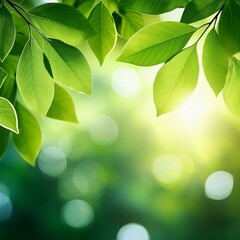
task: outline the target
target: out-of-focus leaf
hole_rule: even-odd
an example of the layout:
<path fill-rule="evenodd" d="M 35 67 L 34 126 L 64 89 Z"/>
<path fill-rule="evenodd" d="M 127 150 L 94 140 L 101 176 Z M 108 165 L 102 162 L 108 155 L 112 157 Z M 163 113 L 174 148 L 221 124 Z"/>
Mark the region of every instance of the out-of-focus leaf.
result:
<path fill-rule="evenodd" d="M 120 29 L 120 33 L 123 38 L 128 39 L 139 30 L 143 27 L 144 27 L 144 20 L 142 15 L 138 13 L 129 11 L 129 12 L 124 13 L 122 16 L 122 20 Z"/>
<path fill-rule="evenodd" d="M 0 89 L 1 87 L 8 75 L 0 66 Z"/>
<path fill-rule="evenodd" d="M 15 146 L 17 150 L 23 158 L 26 161 L 33 166 L 35 165 L 35 161 L 38 154 L 40 150 L 41 144 L 41 131 L 39 125 L 37 121 L 30 111 L 28 110 L 20 104 L 16 104 L 16 110 L 18 115 L 19 123 L 19 133 L 18 135 L 14 134 L 13 137 L 13 141 Z"/>
<path fill-rule="evenodd" d="M 171 111 L 175 109 L 182 104 L 185 99 L 191 94 L 197 84 L 199 69 L 197 53 L 196 49 L 196 45 L 195 45 L 183 50 L 161 68 L 158 73 L 155 80 L 154 87 L 154 100 L 157 111 L 157 116 L 167 112 Z"/>
<path fill-rule="evenodd" d="M 86 93 L 87 94 L 91 94 L 91 81 L 92 79 L 90 66 L 82 53 L 76 48 L 66 44 L 60 41 L 52 39 L 44 42 L 44 52 L 48 59 L 50 64 L 54 79 L 61 85 L 73 89 L 77 91 Z"/>
<path fill-rule="evenodd" d="M 101 64 L 103 63 L 104 59 L 109 52 L 110 52 L 114 45 L 116 40 L 116 33 L 112 16 L 111 15 L 108 10 L 102 2 L 100 2 L 94 9 L 90 16 L 89 21 L 94 29 L 97 33 L 97 35 L 90 39 L 89 40 L 89 44 L 91 48 Z"/>
<path fill-rule="evenodd" d="M 33 24 L 37 27 L 49 37 L 58 39 L 67 43 L 71 45 L 77 45 L 91 37 L 96 34 L 95 32 L 87 20 L 79 11 L 72 7 L 67 5 L 56 3 L 47 3 L 49 4 L 44 4 L 32 9 L 28 12 L 29 14 L 29 18 Z"/>
<path fill-rule="evenodd" d="M 1 126 L 18 134 L 19 133 L 18 124 L 18 118 L 15 110 L 13 106 L 10 101 L 9 102 L 6 98 L 0 97 L 0 126 Z"/>
<path fill-rule="evenodd" d="M 202 60 L 204 72 L 207 79 L 209 83 L 216 95 L 218 95 L 224 86 L 226 78 L 228 66 L 228 57 L 226 53 L 222 48 L 219 42 L 218 36 L 214 28 L 209 33 L 205 41 L 203 49 L 203 53 Z"/>
<path fill-rule="evenodd" d="M 195 22 L 208 17 L 219 10 L 224 4 L 225 2 L 225 0 L 194 0 L 190 2 L 189 2 L 185 8 L 185 9 L 182 16 L 181 21 L 182 22 L 186 23 L 190 23 Z"/>
<path fill-rule="evenodd" d="M 233 0 L 228 0 L 226 3 L 222 13 L 220 17 L 219 24 L 219 39 L 224 49 L 228 52 L 229 56 L 231 56 L 239 51 L 240 51 L 240 30 L 239 32 L 240 20 L 239 14 L 240 12 L 240 5 L 238 4 Z"/>
<path fill-rule="evenodd" d="M 4 3 L 0 9 L 0 60 L 3 61 L 7 56 L 11 50 L 14 44 L 16 32 L 15 27 L 11 13 L 9 11 L 5 5 L 4 6 Z"/>
<path fill-rule="evenodd" d="M 159 14 L 163 13 L 168 12 L 176 8 L 181 7 L 190 1 L 191 0 L 163 0 L 159 1 L 155 0 L 121 0 L 119 3 L 119 7 L 120 9 L 129 10 L 135 11 L 148 14 Z"/>
<path fill-rule="evenodd" d="M 51 106 L 47 114 L 48 117 L 61 120 L 66 121 L 77 123 L 79 123 L 78 122 L 73 101 L 71 97 L 68 92 L 61 87 L 59 85 L 55 84 L 55 89 L 54 98 Z"/>
<path fill-rule="evenodd" d="M 9 134 L 9 130 L 6 129 L 0 126 L 0 161 L 1 159 L 4 155 L 7 149 L 8 143 Z"/>
<path fill-rule="evenodd" d="M 47 71 L 44 66 L 43 59 L 43 54 L 40 48 L 34 38 L 30 36 L 30 38 L 26 44 L 19 60 L 19 63 L 17 69 L 17 82 L 18 88 L 23 99 L 29 108 L 36 112 L 42 117 L 44 117 L 49 109 L 53 98 L 54 92 L 54 84 L 53 80 L 49 75 Z"/>
<path fill-rule="evenodd" d="M 127 43 L 124 48 L 118 60 L 119 61 L 126 62 L 142 66 L 148 66 L 155 65 L 161 63 L 165 61 L 178 52 L 184 47 L 192 35 L 197 29 L 184 23 L 172 22 L 161 22 L 146 27 L 137 32 Z"/>
<path fill-rule="evenodd" d="M 240 61 L 235 59 L 236 58 L 231 58 L 226 79 L 226 81 L 225 85 L 223 89 L 223 94 L 224 100 L 227 106 L 233 114 L 240 118 L 240 110 L 239 106 L 240 98 L 240 83 L 239 79 L 240 73 Z"/>

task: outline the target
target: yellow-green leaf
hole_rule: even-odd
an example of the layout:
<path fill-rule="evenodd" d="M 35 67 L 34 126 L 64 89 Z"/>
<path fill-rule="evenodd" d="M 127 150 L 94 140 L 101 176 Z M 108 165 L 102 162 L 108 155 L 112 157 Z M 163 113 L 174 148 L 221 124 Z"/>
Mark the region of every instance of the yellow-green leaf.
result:
<path fill-rule="evenodd" d="M 49 75 L 47 71 L 44 66 L 43 59 L 43 54 L 40 48 L 34 38 L 30 36 L 30 38 L 26 44 L 19 60 L 19 63 L 17 69 L 17 82 L 18 88 L 23 99 L 28 107 L 32 110 L 37 113 L 42 117 L 44 117 L 49 109 L 53 98 L 54 92 L 54 84 L 53 80 Z"/>
<path fill-rule="evenodd" d="M 6 99 L 2 97 L 0 97 L 0 126 L 1 126 L 18 134 L 19 133 L 18 124 L 18 120 L 16 112 L 11 102 Z"/>
<path fill-rule="evenodd" d="M 198 78 L 199 69 L 196 45 L 194 45 L 185 49 L 178 54 L 163 66 L 159 71 L 156 77 L 154 84 L 154 100 L 157 111 L 157 116 L 167 112 L 171 111 L 175 109 L 182 104 L 185 99 L 190 95 L 196 86 Z"/>

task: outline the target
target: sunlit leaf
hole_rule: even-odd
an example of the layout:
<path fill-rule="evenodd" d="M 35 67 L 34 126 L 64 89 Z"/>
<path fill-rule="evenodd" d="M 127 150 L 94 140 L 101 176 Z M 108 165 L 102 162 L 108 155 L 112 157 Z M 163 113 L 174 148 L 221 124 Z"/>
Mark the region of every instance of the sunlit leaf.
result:
<path fill-rule="evenodd" d="M 22 97 L 29 108 L 30 108 L 41 116 L 45 116 L 51 104 L 53 98 L 54 92 L 54 83 L 44 66 L 43 59 L 43 54 L 40 48 L 34 38 L 30 37 L 20 57 L 18 66 L 17 71 L 17 82 L 18 88 Z"/>
<path fill-rule="evenodd" d="M 84 1 L 80 1 L 80 2 L 77 7 L 77 8 L 84 16 L 89 17 L 89 16 L 91 12 L 94 8 L 98 2 L 98 0 L 82 0 Z"/>
<path fill-rule="evenodd" d="M 156 77 L 154 85 L 154 101 L 156 106 L 157 112 L 157 116 L 167 112 L 171 111 L 175 109 L 182 104 L 185 99 L 191 94 L 197 84 L 199 69 L 197 53 L 195 44 L 189 48 L 185 49 L 177 55 L 162 67 L 159 71 Z"/>
<path fill-rule="evenodd" d="M 144 20 L 142 15 L 138 13 L 129 11 L 129 12 L 124 13 L 122 16 L 122 20 L 121 24 L 120 33 L 123 38 L 128 39 L 139 30 L 143 27 L 144 27 Z"/>
<path fill-rule="evenodd" d="M 52 39 L 44 42 L 44 52 L 48 59 L 49 60 L 54 79 L 61 85 L 73 89 L 77 91 L 86 93 L 87 94 L 91 94 L 91 83 L 92 79 L 90 66 L 82 53 L 76 48 L 66 44 L 60 41 Z"/>
<path fill-rule="evenodd" d="M 124 48 L 118 60 L 119 61 L 126 62 L 142 66 L 149 66 L 158 64 L 163 62 L 181 50 L 186 44 L 192 35 L 197 29 L 186 24 L 175 22 L 161 22 L 146 27 L 137 32 L 127 43 Z"/>
<path fill-rule="evenodd" d="M 203 51 L 202 62 L 205 75 L 210 85 L 214 91 L 217 96 L 222 89 L 225 83 L 227 73 L 228 65 L 228 57 L 226 53 L 222 48 L 219 42 L 218 36 L 214 28 L 209 33 L 205 41 Z"/>
<path fill-rule="evenodd" d="M 240 5 L 236 3 L 236 2 L 232 0 L 230 1 L 228 0 L 226 3 L 220 18 L 219 23 L 219 39 L 224 49 L 228 52 L 229 56 L 230 56 L 240 51 L 240 33 L 239 29 L 240 23 L 239 12 L 240 14 Z"/>
<path fill-rule="evenodd" d="M 15 32 L 15 27 L 12 16 L 8 9 L 4 6 L 4 3 L 0 9 L 0 60 L 3 61 L 7 56 L 12 48 L 14 44 L 16 31 Z"/>
<path fill-rule="evenodd" d="M 8 75 L 0 66 L 0 89 L 1 87 Z"/>
<path fill-rule="evenodd" d="M 89 21 L 94 29 L 97 33 L 98 34 L 89 40 L 89 44 L 91 48 L 101 64 L 103 63 L 105 57 L 110 51 L 113 47 L 115 43 L 116 37 L 116 33 L 113 20 L 111 15 L 108 10 L 102 2 L 100 2 L 95 8 L 91 14 L 89 20 Z"/>
<path fill-rule="evenodd" d="M 30 111 L 28 110 L 20 104 L 16 104 L 16 110 L 18 115 L 19 123 L 19 133 L 18 135 L 14 134 L 13 137 L 13 141 L 15 146 L 17 150 L 23 158 L 26 161 L 33 166 L 35 165 L 35 161 L 38 154 L 40 150 L 41 144 L 41 131 L 39 125 L 37 121 Z"/>
<path fill-rule="evenodd" d="M 159 14 L 163 13 L 168 12 L 176 8 L 181 7 L 190 1 L 191 0 L 163 0 L 159 1 L 155 0 L 135 0 L 137 1 L 131 0 L 121 0 L 119 4 L 120 9 L 136 11 L 138 12 L 150 14 Z"/>
<path fill-rule="evenodd" d="M 225 85 L 223 89 L 223 94 L 224 100 L 228 108 L 239 118 L 240 118 L 240 109 L 239 105 L 240 99 L 240 83 L 239 79 L 240 73 L 240 61 L 235 59 L 236 58 L 231 58 L 226 79 L 226 81 Z"/>
<path fill-rule="evenodd" d="M 16 112 L 13 106 L 10 101 L 9 102 L 6 98 L 0 97 L 0 126 L 1 126 L 18 134 L 19 133 L 18 124 L 18 120 Z"/>
<path fill-rule="evenodd" d="M 182 16 L 181 21 L 182 22 L 186 23 L 190 23 L 195 22 L 208 17 L 219 10 L 222 7 L 225 2 L 225 0 L 194 0 L 190 2 L 189 2 L 185 8 L 185 9 Z"/>
<path fill-rule="evenodd" d="M 30 10 L 29 13 L 29 18 L 35 26 L 39 28 L 43 32 L 50 37 L 58 39 L 67 43 L 71 45 L 77 45 L 91 37 L 96 34 L 91 26 L 86 19 L 79 11 L 72 7 L 67 5 L 56 3 L 47 3 L 49 4 L 44 4 Z"/>
<path fill-rule="evenodd" d="M 52 118 L 61 120 L 66 121 L 77 123 L 78 122 L 77 118 L 73 101 L 71 97 L 68 92 L 61 87 L 59 85 L 55 84 L 55 92 L 53 101 L 51 106 L 47 114 L 47 116 Z"/>

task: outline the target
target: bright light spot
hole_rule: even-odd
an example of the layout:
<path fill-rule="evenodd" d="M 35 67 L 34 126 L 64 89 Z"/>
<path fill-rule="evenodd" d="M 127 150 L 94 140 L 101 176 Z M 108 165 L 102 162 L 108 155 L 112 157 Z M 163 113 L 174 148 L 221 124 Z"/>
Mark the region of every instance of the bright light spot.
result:
<path fill-rule="evenodd" d="M 71 146 L 73 145 L 72 141 L 74 137 L 72 133 L 67 133 L 65 134 L 59 139 L 58 144 L 60 148 L 61 149 L 62 149 L 67 156 L 71 153 L 73 147 Z"/>
<path fill-rule="evenodd" d="M 42 0 L 43 3 L 54 3 L 61 2 L 61 0 Z"/>
<path fill-rule="evenodd" d="M 10 218 L 10 217 L 12 213 L 12 204 L 8 196 L 6 195 L 2 192 L 0 192 L 0 221 L 4 221 Z"/>
<path fill-rule="evenodd" d="M 117 235 L 117 240 L 149 240 L 149 236 L 147 230 L 142 226 L 138 224 L 134 223 L 130 223 L 122 227 L 119 231 Z"/>
<path fill-rule="evenodd" d="M 217 200 L 221 200 L 226 198 L 231 194 L 233 187 L 233 178 L 231 174 L 227 172 L 223 171 L 217 171 L 209 176 L 206 181 L 205 186 L 205 191 L 207 196 L 212 199 Z"/>
<path fill-rule="evenodd" d="M 112 77 L 112 87 L 115 92 L 119 95 L 123 97 L 131 97 L 135 95 L 139 91 L 140 85 L 139 77 L 135 70 L 128 68 L 127 68 L 121 67 L 123 68 L 119 68 L 114 71 Z"/>
<path fill-rule="evenodd" d="M 179 115 L 180 113 L 180 118 L 181 118 L 183 122 L 187 124 L 187 126 L 194 126 L 203 118 L 207 108 L 207 102 L 202 98 L 196 95 L 192 95 L 178 110 Z"/>
<path fill-rule="evenodd" d="M 109 116 L 103 115 L 96 115 L 90 122 L 88 128 L 88 130 L 90 137 L 94 142 L 99 144 L 108 145 L 112 143 L 117 139 L 118 135 L 118 126 L 115 120 Z"/>
<path fill-rule="evenodd" d="M 98 162 L 94 161 L 85 161 L 81 163 L 80 163 L 75 169 L 73 173 L 73 183 L 74 185 L 80 193 L 85 194 L 95 194 L 99 193 L 104 186 L 106 181 L 106 177 L 104 169 Z"/>
<path fill-rule="evenodd" d="M 67 166 L 67 161 L 65 153 L 60 149 L 60 148 L 52 146 L 54 147 L 47 147 L 41 151 L 38 161 L 38 165 L 41 171 L 45 174 L 52 177 L 56 177 L 63 173 Z"/>
<path fill-rule="evenodd" d="M 168 184 L 174 182 L 178 180 L 182 177 L 183 171 L 183 169 L 181 161 L 177 157 L 169 155 L 165 155 L 167 156 L 161 156 L 156 159 L 153 164 L 153 172 L 156 179 L 163 183 L 167 183 Z"/>
<path fill-rule="evenodd" d="M 76 199 L 68 202 L 63 206 L 62 211 L 62 217 L 66 224 L 74 228 L 82 228 L 87 226 L 93 221 L 94 215 L 92 207 L 86 202 L 82 200 Z"/>
<path fill-rule="evenodd" d="M 174 10 L 160 15 L 160 19 L 163 21 L 174 21 L 179 22 L 181 18 L 182 14 L 184 10 L 184 8 L 178 8 L 174 9 Z"/>

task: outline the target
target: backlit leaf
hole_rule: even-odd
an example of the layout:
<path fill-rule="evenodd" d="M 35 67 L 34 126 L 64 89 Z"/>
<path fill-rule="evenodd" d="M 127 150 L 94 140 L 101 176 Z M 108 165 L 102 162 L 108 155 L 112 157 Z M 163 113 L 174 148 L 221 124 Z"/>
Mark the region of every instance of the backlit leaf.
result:
<path fill-rule="evenodd" d="M 38 154 L 40 150 L 41 144 L 41 131 L 39 125 L 37 121 L 30 111 L 28 110 L 20 104 L 16 104 L 16 110 L 18 115 L 19 123 L 19 133 L 18 135 L 14 134 L 13 137 L 13 141 L 15 146 L 17 150 L 23 158 L 26 161 L 33 166 L 35 165 L 35 161 Z"/>
<path fill-rule="evenodd" d="M 219 38 L 220 42 L 225 50 L 228 52 L 229 56 L 231 56 L 239 51 L 240 51 L 240 33 L 239 29 L 240 23 L 240 19 L 239 15 L 240 11 L 240 5 L 238 4 L 233 0 L 229 1 L 229 0 L 226 3 L 220 18 L 219 23 Z"/>
<path fill-rule="evenodd" d="M 235 59 L 236 58 L 232 58 L 231 60 L 230 58 L 230 62 L 226 79 L 226 81 L 225 85 L 223 89 L 223 95 L 225 103 L 232 113 L 236 115 L 239 119 L 240 117 L 240 110 L 239 106 L 240 98 L 240 83 L 239 79 L 240 73 L 240 61 Z"/>
<path fill-rule="evenodd" d="M 214 91 L 216 95 L 218 95 L 220 91 L 221 91 L 225 83 L 227 73 L 228 65 L 228 57 L 226 53 L 222 48 L 222 47 L 219 42 L 218 36 L 214 28 L 209 33 L 206 39 L 204 44 L 203 51 L 202 62 L 205 75 L 210 85 Z"/>
<path fill-rule="evenodd" d="M 157 112 L 157 116 L 167 112 L 171 111 L 175 109 L 182 104 L 185 99 L 191 94 L 197 84 L 199 69 L 197 53 L 195 44 L 178 54 L 161 68 L 158 73 L 155 80 L 154 87 L 154 101 L 156 106 Z"/>
<path fill-rule="evenodd" d="M 193 0 L 186 5 L 188 6 L 186 6 L 181 19 L 181 22 L 188 23 L 190 23 L 195 22 L 208 17 L 219 10 L 224 4 L 225 2 L 225 0 Z"/>
<path fill-rule="evenodd" d="M 47 116 L 52 118 L 61 120 L 66 121 L 77 123 L 78 122 L 73 101 L 71 97 L 68 92 L 61 87 L 59 85 L 55 84 L 55 92 L 53 101 L 51 106 L 47 114 Z"/>
<path fill-rule="evenodd" d="M 61 85 L 75 90 L 79 92 L 83 92 L 87 94 L 91 94 L 91 83 L 92 79 L 90 66 L 82 53 L 76 48 L 66 44 L 60 41 L 52 39 L 48 41 L 44 41 L 44 52 L 48 59 L 50 64 L 54 79 Z"/>
<path fill-rule="evenodd" d="M 111 15 L 108 10 L 102 2 L 100 2 L 95 8 L 91 14 L 89 20 L 89 21 L 94 29 L 97 33 L 98 34 L 89 40 L 89 44 L 91 48 L 101 64 L 103 63 L 105 57 L 110 51 L 113 47 L 115 43 L 116 37 L 116 33 L 112 16 Z"/>
<path fill-rule="evenodd" d="M 18 120 L 16 112 L 13 106 L 10 101 L 9 102 L 6 98 L 0 97 L 0 126 L 1 126 L 18 134 L 19 133 L 18 124 Z"/>
<path fill-rule="evenodd" d="M 0 60 L 3 61 L 7 56 L 12 48 L 14 44 L 16 31 L 15 32 L 15 27 L 11 13 L 9 11 L 4 4 L 3 4 L 1 8 L 0 9 Z"/>
<path fill-rule="evenodd" d="M 190 1 L 191 0 L 163 0 L 159 1 L 155 0 L 121 0 L 119 4 L 120 9 L 136 11 L 138 12 L 150 14 L 159 14 L 163 13 L 168 12 L 176 8 L 181 7 Z"/>
<path fill-rule="evenodd" d="M 67 5 L 56 3 L 47 3 L 49 4 L 44 4 L 30 10 L 29 13 L 29 18 L 32 22 L 37 27 L 49 37 L 58 39 L 67 43 L 71 45 L 77 45 L 91 37 L 96 34 L 91 26 L 86 19 L 79 11 L 72 7 Z"/>
<path fill-rule="evenodd" d="M 0 89 L 1 87 L 8 75 L 0 66 Z"/>
<path fill-rule="evenodd" d="M 17 82 L 18 88 L 23 99 L 29 108 L 37 113 L 44 118 L 51 104 L 53 98 L 54 92 L 54 83 L 44 66 L 43 59 L 43 54 L 40 48 L 34 38 L 30 36 L 30 38 L 26 44 L 19 60 L 19 63 L 17 69 Z"/>
<path fill-rule="evenodd" d="M 137 32 L 136 34 L 131 37 L 125 46 L 118 60 L 119 61 L 126 62 L 134 64 L 141 66 L 149 66 L 158 64 L 163 62 L 181 50 L 186 44 L 192 35 L 197 29 L 186 24 L 175 22 L 161 22 L 146 27 Z"/>

